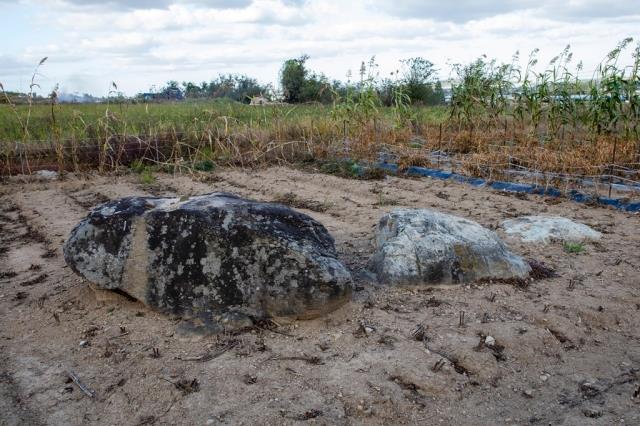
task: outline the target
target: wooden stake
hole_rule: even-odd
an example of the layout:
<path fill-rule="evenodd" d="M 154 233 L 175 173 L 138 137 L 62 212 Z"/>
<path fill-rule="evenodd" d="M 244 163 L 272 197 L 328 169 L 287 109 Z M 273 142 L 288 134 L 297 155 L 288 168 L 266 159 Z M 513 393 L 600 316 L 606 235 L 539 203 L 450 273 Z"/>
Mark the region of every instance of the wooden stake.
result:
<path fill-rule="evenodd" d="M 508 141 L 508 123 L 506 118 L 505 117 L 504 124 L 504 144 L 506 145 Z"/>

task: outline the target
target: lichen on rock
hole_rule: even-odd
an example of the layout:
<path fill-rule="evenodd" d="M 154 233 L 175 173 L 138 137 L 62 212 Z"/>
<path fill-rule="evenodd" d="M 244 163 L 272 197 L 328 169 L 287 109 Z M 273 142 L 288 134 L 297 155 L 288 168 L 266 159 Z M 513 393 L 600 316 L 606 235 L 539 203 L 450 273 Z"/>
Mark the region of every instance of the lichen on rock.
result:
<path fill-rule="evenodd" d="M 176 198 L 128 197 L 98 206 L 74 228 L 64 247 L 65 259 L 73 270 L 101 288 L 121 290 L 153 308 L 169 314 L 202 318 L 206 321 L 221 315 L 241 315 L 255 319 L 284 316 L 303 318 L 313 317 L 334 309 L 349 299 L 352 285 L 350 273 L 337 258 L 333 239 L 324 227 L 312 218 L 282 205 L 246 200 L 227 193 L 213 193 L 183 200 Z"/>
<path fill-rule="evenodd" d="M 413 284 L 459 284 L 487 278 L 503 279 L 524 278 L 528 276 L 530 268 L 526 261 L 509 250 L 496 233 L 470 220 L 426 209 L 397 209 L 383 216 L 378 223 L 376 238 L 377 251 L 369 262 L 369 268 L 381 283 L 394 285 Z"/>

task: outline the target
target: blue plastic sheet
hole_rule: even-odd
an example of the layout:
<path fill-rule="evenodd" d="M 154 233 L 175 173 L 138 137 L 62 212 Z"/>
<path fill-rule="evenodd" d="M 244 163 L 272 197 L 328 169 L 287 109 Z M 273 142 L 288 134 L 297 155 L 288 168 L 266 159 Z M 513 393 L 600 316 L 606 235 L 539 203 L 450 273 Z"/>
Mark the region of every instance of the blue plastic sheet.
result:
<path fill-rule="evenodd" d="M 454 173 L 451 175 L 452 179 L 458 182 L 465 183 L 478 187 L 486 185 L 486 181 L 483 179 L 466 176 Z"/>
<path fill-rule="evenodd" d="M 586 194 L 580 192 L 576 190 L 570 190 L 568 194 L 569 198 L 577 202 L 582 203 L 592 201 L 592 197 Z"/>
<path fill-rule="evenodd" d="M 612 206 L 616 208 L 620 208 L 622 203 L 621 200 L 605 197 L 599 197 L 598 199 L 598 203 L 605 205 Z"/>
<path fill-rule="evenodd" d="M 547 187 L 541 194 L 546 195 L 553 197 L 560 197 L 562 196 L 562 192 L 559 189 L 551 187 Z"/>
<path fill-rule="evenodd" d="M 398 165 L 391 163 L 390 163 L 383 162 L 378 164 L 378 167 L 388 172 L 395 174 L 398 172 Z"/>
<path fill-rule="evenodd" d="M 407 168 L 405 172 L 408 175 L 418 176 L 429 177 L 435 178 L 443 180 L 449 179 L 454 173 L 436 169 L 425 168 L 423 167 L 412 166 Z"/>
<path fill-rule="evenodd" d="M 536 188 L 534 185 L 528 184 L 514 183 L 498 181 L 495 181 L 490 184 L 491 189 L 499 190 L 509 192 L 529 193 L 533 193 Z"/>
<path fill-rule="evenodd" d="M 501 181 L 497 181 L 489 182 L 480 178 L 471 177 L 443 170 L 415 166 L 411 166 L 402 171 L 405 175 L 413 176 L 428 177 L 443 180 L 449 179 L 477 187 L 488 185 L 490 188 L 501 191 L 532 194 L 545 195 L 553 197 L 559 197 L 563 196 L 563 192 L 557 188 L 530 184 Z M 571 190 L 566 194 L 568 198 L 576 202 L 582 203 L 594 201 L 602 205 L 610 206 L 619 209 L 630 212 L 640 212 L 640 202 L 629 202 L 624 199 L 619 199 L 604 197 L 599 197 L 596 199 L 589 195 L 576 190 Z M 379 162 L 376 166 L 388 172 L 395 174 L 401 172 L 397 164 L 383 162 Z"/>
<path fill-rule="evenodd" d="M 627 203 L 621 206 L 622 209 L 629 212 L 640 212 L 640 202 L 635 202 L 633 203 Z"/>

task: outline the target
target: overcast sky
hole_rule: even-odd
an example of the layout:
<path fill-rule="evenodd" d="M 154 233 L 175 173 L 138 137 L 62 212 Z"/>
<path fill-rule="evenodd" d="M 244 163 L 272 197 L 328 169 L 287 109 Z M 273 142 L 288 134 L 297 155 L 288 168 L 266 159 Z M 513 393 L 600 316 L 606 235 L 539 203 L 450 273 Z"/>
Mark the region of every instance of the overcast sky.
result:
<path fill-rule="evenodd" d="M 533 48 L 540 48 L 540 60 L 546 62 L 570 43 L 576 59 L 584 61 L 586 72 L 591 72 L 609 50 L 625 37 L 640 39 L 640 0 L 493 0 L 489 1 L 395 0 L 199 0 L 136 0 L 132 1 L 108 0 L 0 0 L 2 23 L 0 27 L 0 80 L 8 90 L 27 90 L 33 68 L 43 56 L 49 57 L 38 78 L 43 91 L 49 91 L 57 82 L 64 92 L 87 92 L 104 96 L 113 80 L 127 95 L 149 90 L 152 85 L 160 86 L 168 80 L 208 81 L 221 73 L 245 73 L 263 82 L 276 82 L 283 60 L 305 54 L 310 55 L 309 67 L 332 78 L 345 79 L 348 69 L 357 72 L 360 62 L 376 54 L 381 77 L 396 69 L 401 58 L 422 56 L 437 64 L 443 78 L 449 77 L 449 64 L 470 61 L 483 54 L 508 62 L 518 49 L 525 59 Z"/>

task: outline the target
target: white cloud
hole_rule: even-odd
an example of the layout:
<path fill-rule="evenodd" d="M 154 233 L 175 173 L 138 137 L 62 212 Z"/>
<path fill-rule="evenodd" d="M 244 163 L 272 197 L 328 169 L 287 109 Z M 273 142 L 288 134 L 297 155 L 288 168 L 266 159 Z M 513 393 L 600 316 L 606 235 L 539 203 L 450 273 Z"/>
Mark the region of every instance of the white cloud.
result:
<path fill-rule="evenodd" d="M 26 48 L 18 54 L 0 56 L 0 79 L 16 86 L 43 56 L 51 57 L 43 69 L 43 85 L 72 85 L 82 91 L 93 90 L 102 95 L 111 79 L 128 93 L 145 90 L 153 84 L 159 85 L 169 79 L 203 81 L 214 77 L 221 72 L 244 72 L 265 82 L 275 82 L 283 60 L 306 53 L 311 56 L 309 66 L 334 78 L 344 78 L 348 69 L 356 70 L 361 62 L 376 54 L 382 76 L 397 68 L 399 59 L 422 55 L 437 64 L 445 78 L 448 74 L 447 63 L 467 62 L 482 54 L 507 62 L 517 49 L 524 56 L 539 46 L 543 62 L 555 55 L 568 43 L 572 45 L 576 58 L 585 60 L 585 69 L 593 69 L 599 60 L 623 38 L 637 33 L 640 16 L 625 0 L 602 0 L 571 0 L 562 4 L 548 0 L 531 1 L 527 0 L 482 2 L 466 0 L 448 6 L 443 2 L 410 0 L 300 1 L 283 0 L 159 1 L 39 1 L 23 0 L 20 7 L 30 9 L 30 23 L 51 32 L 50 37 L 31 41 L 27 27 L 24 34 L 2 34 L 4 39 L 23 37 Z M 10 12 L 11 3 L 0 0 Z"/>

